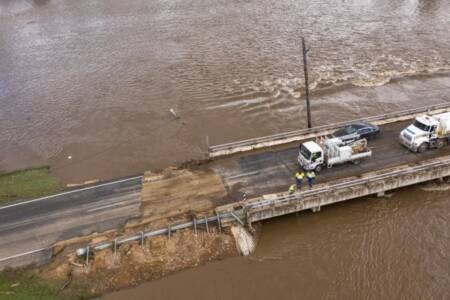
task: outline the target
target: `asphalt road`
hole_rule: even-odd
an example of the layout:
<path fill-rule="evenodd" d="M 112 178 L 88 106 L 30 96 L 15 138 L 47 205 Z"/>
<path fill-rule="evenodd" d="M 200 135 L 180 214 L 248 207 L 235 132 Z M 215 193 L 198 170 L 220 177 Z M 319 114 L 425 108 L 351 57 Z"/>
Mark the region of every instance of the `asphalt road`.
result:
<path fill-rule="evenodd" d="M 219 174 L 229 191 L 238 199 L 245 192 L 248 198 L 276 192 L 287 191 L 290 185 L 295 183 L 294 176 L 298 169 L 297 159 L 298 153 L 298 146 L 303 140 L 284 149 L 236 156 L 232 159 L 220 159 L 212 164 L 212 168 Z M 363 160 L 359 165 L 348 163 L 336 165 L 329 169 L 323 169 L 317 176 L 317 183 L 324 182 L 340 178 L 354 176 L 364 173 L 403 164 L 412 163 L 431 158 L 450 154 L 450 145 L 439 150 L 433 149 L 421 154 L 413 153 L 398 143 L 398 136 L 401 130 L 411 123 L 410 119 L 409 121 L 388 124 L 380 126 L 381 132 L 380 137 L 367 143 L 372 150 L 372 156 Z"/>
<path fill-rule="evenodd" d="M 57 195 L 8 205 L 0 208 L 0 267 L 24 265 L 32 262 L 37 263 L 46 261 L 51 255 L 47 249 L 56 242 L 78 236 L 120 227 L 130 218 L 139 216 L 139 209 L 141 193 L 141 177 L 134 177 Z M 273 150 L 241 154 L 217 159 L 205 166 L 214 170 L 221 178 L 229 193 L 228 201 L 242 200 L 242 194 L 246 193 L 248 198 L 274 192 L 287 191 L 289 185 L 295 182 L 293 176 L 298 168 L 297 161 L 298 143 Z M 369 142 L 374 154 L 357 165 L 349 163 L 335 166 L 330 169 L 324 169 L 317 177 L 317 183 L 340 178 L 354 176 L 367 172 L 450 154 L 450 146 L 439 150 L 433 150 L 420 154 L 412 153 L 398 143 L 398 134 L 410 121 L 382 125 L 380 138 Z"/>
<path fill-rule="evenodd" d="M 103 231 L 119 227 L 130 218 L 139 215 L 141 183 L 141 177 L 134 177 L 56 195 L 22 202 L 13 203 L 0 208 L 0 267 L 23 265 L 32 262 L 36 263 L 43 262 L 49 257 L 50 253 L 46 249 L 56 242 L 74 237 Z M 36 251 L 26 255 L 20 254 Z"/>

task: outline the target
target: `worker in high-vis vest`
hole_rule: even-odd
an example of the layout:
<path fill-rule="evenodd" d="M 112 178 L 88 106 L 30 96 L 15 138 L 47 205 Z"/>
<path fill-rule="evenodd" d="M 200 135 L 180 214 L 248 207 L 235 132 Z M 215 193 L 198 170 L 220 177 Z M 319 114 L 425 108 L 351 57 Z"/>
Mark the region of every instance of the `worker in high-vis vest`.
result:
<path fill-rule="evenodd" d="M 294 194 L 292 193 L 296 192 L 297 187 L 296 184 L 292 184 L 289 188 L 288 193 L 290 194 Z"/>
<path fill-rule="evenodd" d="M 312 188 L 313 184 L 314 181 L 316 176 L 314 172 L 315 171 L 308 171 L 306 175 L 306 176 L 308 180 L 308 184 L 310 189 Z"/>
<path fill-rule="evenodd" d="M 305 176 L 303 172 L 299 171 L 295 174 L 296 183 L 298 191 L 299 190 L 301 189 L 303 180 Z"/>

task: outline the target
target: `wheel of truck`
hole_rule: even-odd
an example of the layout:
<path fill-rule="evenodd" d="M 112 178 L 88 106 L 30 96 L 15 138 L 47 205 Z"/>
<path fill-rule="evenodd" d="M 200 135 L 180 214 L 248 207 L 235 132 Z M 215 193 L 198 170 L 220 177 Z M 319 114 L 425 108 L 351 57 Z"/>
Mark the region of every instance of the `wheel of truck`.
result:
<path fill-rule="evenodd" d="M 361 161 L 358 159 L 359 160 L 355 160 L 354 159 L 353 164 L 358 165 L 359 165 Z"/>
<path fill-rule="evenodd" d="M 418 154 L 419 153 L 422 153 L 428 149 L 428 144 L 426 143 L 422 143 L 417 149 Z"/>
<path fill-rule="evenodd" d="M 318 173 L 322 170 L 322 166 L 321 165 L 317 165 L 315 169 L 315 172 Z"/>
<path fill-rule="evenodd" d="M 439 149 L 445 146 L 445 141 L 444 139 L 441 139 L 437 140 L 436 144 L 436 148 Z"/>

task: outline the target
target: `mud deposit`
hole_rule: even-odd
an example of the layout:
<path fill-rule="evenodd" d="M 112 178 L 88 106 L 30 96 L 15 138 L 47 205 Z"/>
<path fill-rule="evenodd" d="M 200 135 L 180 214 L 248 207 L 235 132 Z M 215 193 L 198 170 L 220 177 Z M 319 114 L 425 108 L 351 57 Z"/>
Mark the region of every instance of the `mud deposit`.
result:
<path fill-rule="evenodd" d="M 77 259 L 72 254 L 67 258 L 59 257 L 53 263 L 42 270 L 41 275 L 45 278 L 53 280 L 63 281 L 70 278 L 71 282 L 68 288 L 82 286 L 86 286 L 92 296 L 120 289 L 132 287 L 144 282 L 154 280 L 180 270 L 201 265 L 209 261 L 218 260 L 238 255 L 234 239 L 228 231 L 222 233 L 214 232 L 208 233 L 200 232 L 196 235 L 189 229 L 172 234 L 170 239 L 161 236 L 146 240 L 143 246 L 136 244 L 122 245 L 115 255 L 112 250 L 99 251 L 95 253 L 88 266 L 84 266 L 84 260 Z"/>

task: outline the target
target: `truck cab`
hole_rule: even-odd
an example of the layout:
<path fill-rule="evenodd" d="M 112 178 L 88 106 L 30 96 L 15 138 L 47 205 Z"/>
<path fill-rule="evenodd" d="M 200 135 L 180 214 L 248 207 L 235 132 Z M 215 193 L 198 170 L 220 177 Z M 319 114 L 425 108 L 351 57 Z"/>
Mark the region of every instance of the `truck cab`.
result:
<path fill-rule="evenodd" d="M 424 115 L 426 116 L 420 116 L 415 119 L 414 123 L 410 125 L 402 131 L 401 131 L 399 139 L 400 139 L 400 143 L 409 149 L 414 152 L 423 152 L 431 147 L 437 147 L 441 145 L 434 145 L 439 142 L 437 134 L 437 129 L 439 125 L 439 121 L 434 118 L 430 116 Z"/>
<path fill-rule="evenodd" d="M 300 145 L 299 153 L 298 158 L 298 163 L 307 171 L 314 170 L 318 172 L 320 171 L 324 162 L 324 155 L 323 150 L 316 142 L 312 141 L 308 141 Z"/>

